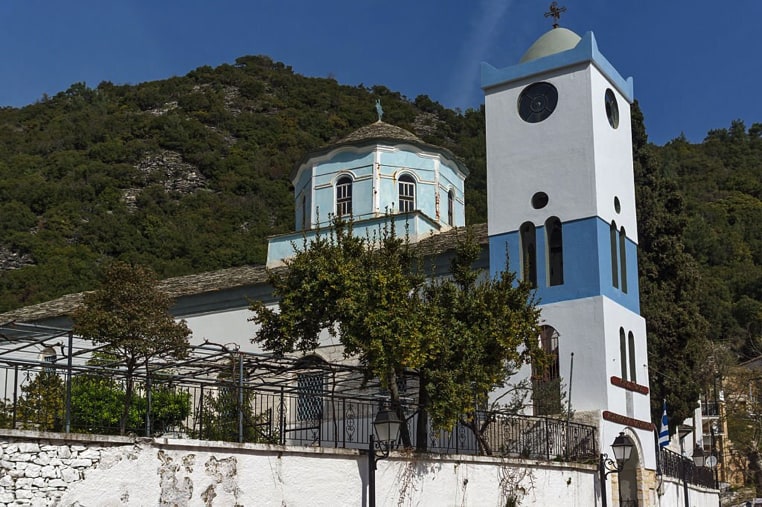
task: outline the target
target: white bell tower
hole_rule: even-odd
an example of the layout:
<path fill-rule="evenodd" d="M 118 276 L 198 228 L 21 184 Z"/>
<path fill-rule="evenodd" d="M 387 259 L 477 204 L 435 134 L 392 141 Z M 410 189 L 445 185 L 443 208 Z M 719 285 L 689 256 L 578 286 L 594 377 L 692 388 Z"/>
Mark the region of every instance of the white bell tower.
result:
<path fill-rule="evenodd" d="M 637 250 L 637 234 L 630 117 L 633 87 L 631 78 L 625 80 L 600 53 L 592 32 L 581 37 L 567 29 L 555 27 L 537 40 L 516 65 L 500 69 L 482 63 L 482 86 L 485 92 L 488 189 L 488 223 L 491 272 L 505 268 L 507 252 L 510 269 L 536 286 L 544 328 L 540 344 L 557 359 L 547 371 L 521 373 L 534 379 L 534 414 L 558 414 L 562 403 L 560 391 L 571 392 L 571 408 L 577 416 L 599 424 L 599 448 L 604 453 L 619 432 L 624 432 L 636 442 L 640 467 L 656 469 L 654 442 L 650 411 L 645 320 L 640 316 Z"/>

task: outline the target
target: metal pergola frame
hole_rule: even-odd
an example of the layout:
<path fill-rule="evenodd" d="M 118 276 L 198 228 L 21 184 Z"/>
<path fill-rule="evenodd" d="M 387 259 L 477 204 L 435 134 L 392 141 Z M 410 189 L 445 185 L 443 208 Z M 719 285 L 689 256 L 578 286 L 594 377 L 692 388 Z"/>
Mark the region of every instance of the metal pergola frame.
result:
<path fill-rule="evenodd" d="M 354 362 L 331 363 L 311 354 L 282 356 L 241 351 L 235 343 L 222 344 L 205 341 L 190 346 L 188 356 L 180 360 L 157 358 L 133 373 L 135 381 L 145 381 L 147 377 L 160 378 L 163 383 L 188 386 L 219 385 L 221 381 L 236 379 L 236 384 L 260 390 L 298 394 L 297 375 L 322 373 L 330 380 L 329 389 L 334 396 L 350 396 L 355 399 L 377 400 L 387 397 L 378 379 L 369 375 L 366 368 Z M 126 368 L 117 361 L 93 361 L 97 354 L 107 349 L 107 345 L 93 343 L 74 334 L 70 329 L 15 322 L 0 324 L 0 365 L 28 370 L 44 369 L 69 370 L 74 374 L 89 373 L 121 378 L 126 376 Z M 39 354 L 47 347 L 56 350 L 55 362 L 45 361 Z M 415 372 L 410 372 L 409 379 L 416 378 Z M 232 372 L 233 364 L 238 371 Z"/>

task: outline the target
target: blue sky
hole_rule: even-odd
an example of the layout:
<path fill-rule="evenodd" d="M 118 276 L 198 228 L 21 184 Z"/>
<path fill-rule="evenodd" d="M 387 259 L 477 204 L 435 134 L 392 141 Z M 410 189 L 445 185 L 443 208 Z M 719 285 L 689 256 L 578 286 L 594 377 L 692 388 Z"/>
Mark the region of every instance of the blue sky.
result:
<path fill-rule="evenodd" d="M 516 63 L 530 44 L 552 26 L 545 16 L 550 0 L 338 0 L 321 2 L 301 0 L 69 0 L 0 0 L 0 79 L 0 106 L 19 107 L 67 89 L 72 83 L 83 81 L 93 88 L 105 79 L 119 85 L 180 76 L 199 66 L 232 63 L 239 55 L 264 54 L 293 67 L 294 71 L 309 76 L 333 76 L 342 84 L 384 85 L 412 99 L 422 93 L 450 108 L 475 108 L 484 102 L 479 83 L 479 62 L 485 61 L 499 68 Z M 709 129 L 728 127 L 733 119 L 743 119 L 747 126 L 762 121 L 762 101 L 757 95 L 762 88 L 762 40 L 759 23 L 762 18 L 762 0 L 707 1 L 687 0 L 627 2 L 612 0 L 559 0 L 567 9 L 560 24 L 580 34 L 593 30 L 601 51 L 623 75 L 635 77 L 635 95 L 644 111 L 650 139 L 660 145 L 683 133 L 693 142 L 700 142 Z"/>

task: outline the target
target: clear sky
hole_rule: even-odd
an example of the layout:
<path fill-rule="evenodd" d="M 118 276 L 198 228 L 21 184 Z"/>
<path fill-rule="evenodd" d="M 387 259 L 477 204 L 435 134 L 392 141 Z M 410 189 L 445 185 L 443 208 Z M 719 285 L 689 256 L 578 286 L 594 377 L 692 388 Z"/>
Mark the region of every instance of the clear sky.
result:
<path fill-rule="evenodd" d="M 199 66 L 232 63 L 238 56 L 263 54 L 292 67 L 295 72 L 309 76 L 333 77 L 343 84 L 384 85 L 412 99 L 422 93 L 450 108 L 475 108 L 484 102 L 479 83 L 479 62 L 485 61 L 499 68 L 515 64 L 530 44 L 552 26 L 545 16 L 550 0 L 310 0 L 0 0 L 0 106 L 22 106 L 67 89 L 72 83 L 83 81 L 92 88 L 105 80 L 118 84 L 130 84 L 182 75 Z M 762 88 L 762 1 L 656 0 L 634 1 L 602 0 L 559 0 L 567 9 L 560 24 L 580 34 L 593 30 L 601 51 L 624 77 L 634 76 L 635 94 L 643 109 L 650 140 L 660 145 L 684 133 L 692 142 L 700 142 L 709 129 L 728 127 L 733 119 L 743 119 L 747 126 L 762 121 L 762 100 L 757 96 Z"/>

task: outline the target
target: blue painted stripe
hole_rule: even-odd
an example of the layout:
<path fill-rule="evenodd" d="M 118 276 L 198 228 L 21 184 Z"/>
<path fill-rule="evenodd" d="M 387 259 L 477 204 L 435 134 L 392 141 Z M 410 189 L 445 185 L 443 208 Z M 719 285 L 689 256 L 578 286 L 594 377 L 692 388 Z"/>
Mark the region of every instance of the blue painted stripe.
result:
<path fill-rule="evenodd" d="M 546 304 L 603 295 L 639 315 L 639 287 L 637 273 L 637 245 L 627 237 L 626 243 L 627 293 L 613 286 L 611 262 L 610 232 L 609 225 L 598 217 L 584 219 L 563 223 L 563 248 L 564 284 L 556 286 L 547 286 L 546 248 L 545 243 L 545 228 L 541 226 L 536 228 L 538 295 L 541 304 Z M 490 271 L 493 276 L 506 267 L 506 255 L 508 259 L 508 269 L 521 274 L 521 265 L 519 235 L 518 230 L 489 237 Z"/>

